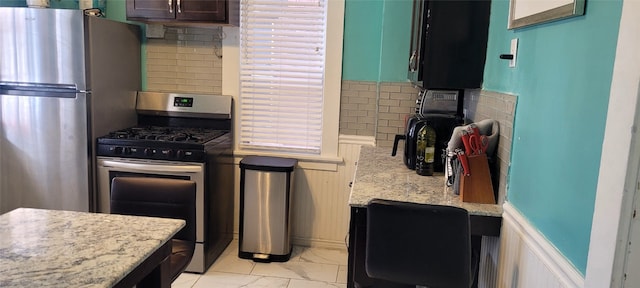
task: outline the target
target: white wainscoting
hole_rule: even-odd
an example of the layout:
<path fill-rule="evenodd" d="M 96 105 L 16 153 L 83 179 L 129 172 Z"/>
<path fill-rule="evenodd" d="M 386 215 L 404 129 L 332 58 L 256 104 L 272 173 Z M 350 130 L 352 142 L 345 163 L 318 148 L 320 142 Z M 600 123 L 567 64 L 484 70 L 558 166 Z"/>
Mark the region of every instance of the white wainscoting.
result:
<path fill-rule="evenodd" d="M 310 246 L 346 249 L 346 241 L 349 227 L 350 211 L 348 204 L 350 192 L 350 184 L 353 179 L 361 145 L 373 145 L 375 140 L 371 137 L 351 136 L 341 136 L 339 142 L 339 157 L 343 159 L 343 163 L 338 163 L 336 171 L 308 168 L 298 168 L 295 172 L 295 186 L 292 197 L 292 213 L 291 218 L 292 240 L 294 245 Z M 236 165 L 236 194 L 235 201 L 236 213 L 234 227 L 234 232 L 238 236 L 239 212 L 239 198 L 240 168 Z"/>
<path fill-rule="evenodd" d="M 478 277 L 478 288 L 493 288 L 497 287 L 498 265 L 500 242 L 500 237 L 495 237 L 483 236 L 482 239 Z"/>
<path fill-rule="evenodd" d="M 507 201 L 503 206 L 504 210 L 500 241 L 500 252 L 498 270 L 498 283 L 496 287 L 505 288 L 534 288 L 543 287 L 547 288 L 562 287 L 584 287 L 584 278 L 563 255 L 513 207 Z"/>

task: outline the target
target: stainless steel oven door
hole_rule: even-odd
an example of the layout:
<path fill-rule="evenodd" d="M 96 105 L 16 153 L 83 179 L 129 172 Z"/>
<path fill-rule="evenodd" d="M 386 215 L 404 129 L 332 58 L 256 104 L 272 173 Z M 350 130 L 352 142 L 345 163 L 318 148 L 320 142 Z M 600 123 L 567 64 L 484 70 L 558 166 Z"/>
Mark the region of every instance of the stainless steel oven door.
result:
<path fill-rule="evenodd" d="M 196 184 L 196 241 L 201 243 L 204 242 L 204 176 L 205 172 L 204 163 L 166 161 L 124 158 L 102 157 L 97 157 L 97 179 L 99 204 L 99 212 L 106 213 L 110 213 L 110 198 L 111 182 L 114 177 L 149 177 L 178 179 L 194 181 Z"/>

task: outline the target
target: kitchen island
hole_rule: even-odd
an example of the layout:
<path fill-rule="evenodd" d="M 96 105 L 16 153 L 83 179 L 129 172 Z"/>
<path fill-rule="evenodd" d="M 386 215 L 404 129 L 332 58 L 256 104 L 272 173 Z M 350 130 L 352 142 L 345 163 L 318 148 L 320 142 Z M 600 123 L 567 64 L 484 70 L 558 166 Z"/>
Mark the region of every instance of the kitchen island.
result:
<path fill-rule="evenodd" d="M 361 149 L 351 190 L 349 201 L 351 209 L 351 215 L 349 237 L 349 254 L 348 287 L 354 287 L 354 283 L 358 282 L 362 287 L 370 286 L 377 287 L 375 280 L 368 278 L 364 270 L 364 261 L 366 238 L 366 207 L 369 201 L 374 198 L 419 203 L 454 206 L 468 210 L 470 217 L 471 234 L 476 236 L 474 246 L 479 246 L 480 236 L 499 236 L 501 223 L 502 206 L 495 204 L 484 204 L 463 202 L 458 195 L 454 194 L 452 188 L 446 187 L 443 173 L 436 173 L 432 176 L 421 176 L 404 166 L 402 158 L 402 151 L 398 151 L 398 156 L 391 157 L 391 149 L 375 147 L 363 146 Z"/>
<path fill-rule="evenodd" d="M 170 278 L 160 271 L 168 268 L 167 256 L 171 253 L 171 239 L 184 225 L 184 220 L 66 211 L 19 208 L 0 216 L 0 287 L 131 287 L 141 281 L 155 287 L 170 287 Z"/>

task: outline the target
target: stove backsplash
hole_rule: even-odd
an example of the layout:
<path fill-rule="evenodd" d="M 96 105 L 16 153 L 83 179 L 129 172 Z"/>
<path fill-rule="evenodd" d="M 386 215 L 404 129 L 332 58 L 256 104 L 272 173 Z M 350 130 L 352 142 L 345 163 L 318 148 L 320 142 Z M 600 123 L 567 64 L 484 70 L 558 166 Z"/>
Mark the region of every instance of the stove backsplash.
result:
<path fill-rule="evenodd" d="M 222 94 L 222 27 L 208 28 L 182 27 L 165 27 L 165 37 L 160 39 L 147 39 L 147 47 L 146 51 L 147 61 L 147 86 L 145 90 L 154 91 L 190 93 Z"/>

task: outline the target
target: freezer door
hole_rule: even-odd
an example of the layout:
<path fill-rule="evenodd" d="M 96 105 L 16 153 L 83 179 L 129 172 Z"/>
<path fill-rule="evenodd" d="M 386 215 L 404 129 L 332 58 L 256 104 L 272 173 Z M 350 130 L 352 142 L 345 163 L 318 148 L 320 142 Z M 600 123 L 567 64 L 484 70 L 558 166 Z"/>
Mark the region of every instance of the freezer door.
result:
<path fill-rule="evenodd" d="M 19 207 L 83 211 L 89 211 L 89 176 L 90 158 L 89 149 L 90 145 L 87 134 L 87 94 L 59 90 L 50 92 L 12 90 L 0 85 L 0 214 Z"/>
<path fill-rule="evenodd" d="M 46 9 L 1 7 L 0 12 L 0 82 L 63 84 L 75 86 L 79 91 L 86 91 L 85 66 L 84 25 L 83 14 L 81 10 L 64 9 Z"/>

